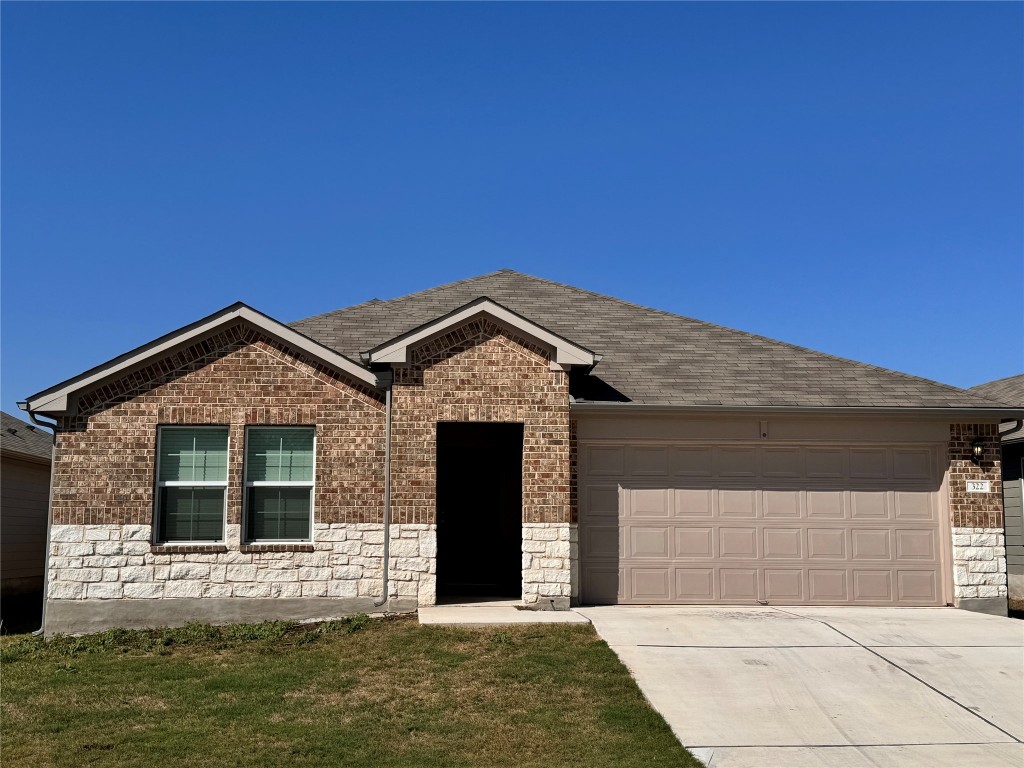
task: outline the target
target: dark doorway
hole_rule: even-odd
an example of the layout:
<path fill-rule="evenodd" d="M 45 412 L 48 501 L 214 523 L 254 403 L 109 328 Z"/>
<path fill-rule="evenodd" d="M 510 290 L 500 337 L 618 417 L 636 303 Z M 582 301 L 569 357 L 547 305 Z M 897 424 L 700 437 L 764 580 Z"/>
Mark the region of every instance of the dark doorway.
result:
<path fill-rule="evenodd" d="M 522 478 L 523 424 L 502 423 L 443 423 L 437 423 L 437 593 L 439 597 L 521 597 Z"/>

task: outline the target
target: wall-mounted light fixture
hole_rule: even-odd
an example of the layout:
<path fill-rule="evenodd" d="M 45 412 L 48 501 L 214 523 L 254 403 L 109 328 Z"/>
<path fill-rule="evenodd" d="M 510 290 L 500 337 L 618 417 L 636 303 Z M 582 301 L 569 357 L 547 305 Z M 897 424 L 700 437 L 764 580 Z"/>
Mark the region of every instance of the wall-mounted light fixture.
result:
<path fill-rule="evenodd" d="M 971 449 L 972 453 L 971 456 L 973 463 L 980 466 L 984 455 L 984 443 L 981 438 L 975 438 L 971 444 Z"/>

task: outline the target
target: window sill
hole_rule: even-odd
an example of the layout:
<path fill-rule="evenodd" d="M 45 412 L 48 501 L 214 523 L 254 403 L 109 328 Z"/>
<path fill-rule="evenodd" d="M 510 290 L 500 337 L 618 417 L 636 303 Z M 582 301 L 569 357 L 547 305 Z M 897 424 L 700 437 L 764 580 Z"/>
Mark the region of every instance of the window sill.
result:
<path fill-rule="evenodd" d="M 155 545 L 151 545 L 151 553 L 156 554 L 196 554 L 219 553 L 226 553 L 228 550 L 227 546 L 222 544 L 169 544 Z"/>
<path fill-rule="evenodd" d="M 316 547 L 311 543 L 269 543 L 263 544 L 256 543 L 252 544 L 242 544 L 239 548 L 240 553 L 303 552 L 314 552 Z"/>

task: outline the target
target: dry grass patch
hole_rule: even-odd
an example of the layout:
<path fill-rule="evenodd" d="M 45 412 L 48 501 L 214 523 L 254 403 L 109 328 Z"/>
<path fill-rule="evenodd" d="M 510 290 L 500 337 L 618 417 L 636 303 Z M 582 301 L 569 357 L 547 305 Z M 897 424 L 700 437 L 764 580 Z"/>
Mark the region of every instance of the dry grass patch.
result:
<path fill-rule="evenodd" d="M 250 764 L 254 755 L 261 766 L 589 766 L 699 766 L 645 701 L 626 670 L 588 625 L 523 626 L 498 630 L 421 627 L 412 617 L 371 621 L 337 622 L 316 627 L 277 624 L 222 629 L 197 627 L 149 633 L 125 633 L 51 642 L 0 643 L 3 665 L 2 751 L 4 766 L 147 766 L 180 763 L 196 766 Z"/>

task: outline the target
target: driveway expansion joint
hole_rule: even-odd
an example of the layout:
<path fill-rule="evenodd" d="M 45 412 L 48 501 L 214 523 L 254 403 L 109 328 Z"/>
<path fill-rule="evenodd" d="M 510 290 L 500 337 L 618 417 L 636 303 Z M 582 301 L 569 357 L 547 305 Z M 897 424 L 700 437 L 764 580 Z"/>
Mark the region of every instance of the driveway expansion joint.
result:
<path fill-rule="evenodd" d="M 1021 739 L 1001 727 L 971 708 L 876 651 L 870 646 L 865 645 L 825 621 L 821 619 L 803 615 L 772 606 L 775 611 L 799 618 L 817 622 L 823 625 L 862 648 L 931 690 L 962 709 L 1010 738 L 1017 743 L 1024 743 Z M 877 647 L 894 647 L 892 646 L 873 646 Z"/>

